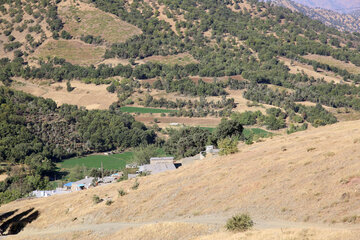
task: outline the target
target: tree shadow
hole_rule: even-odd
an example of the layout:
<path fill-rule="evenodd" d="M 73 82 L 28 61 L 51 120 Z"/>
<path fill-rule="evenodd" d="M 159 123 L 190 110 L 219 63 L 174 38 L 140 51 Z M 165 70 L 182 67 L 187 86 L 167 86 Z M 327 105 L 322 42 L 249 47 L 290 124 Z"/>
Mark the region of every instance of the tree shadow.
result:
<path fill-rule="evenodd" d="M 8 218 L 18 211 L 18 209 L 4 213 L 0 215 L 0 222 L 2 222 L 4 220 Z"/>
<path fill-rule="evenodd" d="M 40 216 L 39 211 L 34 211 L 34 208 L 32 208 L 28 210 L 20 213 L 14 216 L 1 224 L 0 229 L 0 234 L 3 235 L 8 229 L 8 233 L 5 235 L 11 235 L 16 234 L 23 230 L 26 226 L 28 224 L 35 220 Z M 10 212 L 0 215 L 0 218 L 3 217 L 2 219 L 5 219 L 11 216 L 16 212 L 19 210 L 15 210 L 11 212 Z"/>
<path fill-rule="evenodd" d="M 37 219 L 39 216 L 40 215 L 38 210 L 36 210 L 27 217 L 22 219 L 19 221 L 12 224 L 8 232 L 8 235 L 18 234 L 21 231 L 26 227 L 26 225 Z"/>

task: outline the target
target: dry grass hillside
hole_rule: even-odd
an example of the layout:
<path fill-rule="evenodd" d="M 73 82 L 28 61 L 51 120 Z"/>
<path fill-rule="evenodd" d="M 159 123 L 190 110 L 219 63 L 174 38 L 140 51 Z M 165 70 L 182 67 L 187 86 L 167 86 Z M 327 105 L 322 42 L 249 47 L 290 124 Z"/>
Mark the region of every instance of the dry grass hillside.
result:
<path fill-rule="evenodd" d="M 21 200 L 0 207 L 1 214 L 14 210 L 20 213 L 32 208 L 39 213 L 38 218 L 32 221 L 18 236 L 10 237 L 5 239 L 300 239 L 358 239 L 360 232 L 360 210 L 359 206 L 360 196 L 360 164 L 358 160 L 360 155 L 360 121 L 340 123 L 289 135 L 278 136 L 250 146 L 240 145 L 240 152 L 234 155 L 212 159 L 205 159 L 170 172 L 138 178 L 139 186 L 136 190 L 132 189 L 135 179 L 66 195 L 55 196 L 43 199 Z M 245 233 L 228 233 L 223 227 L 227 219 L 235 213 L 249 212 L 255 222 L 255 229 Z M 105 201 L 94 205 L 92 198 L 95 193 Z M 122 197 L 118 196 L 118 189 L 124 189 L 128 194 Z M 114 201 L 109 207 L 104 203 L 110 199 Z"/>
<path fill-rule="evenodd" d="M 38 48 L 32 56 L 36 58 L 46 59 L 47 57 L 54 58 L 54 57 L 63 58 L 67 61 L 73 64 L 80 65 L 84 65 L 97 64 L 103 60 L 103 56 L 105 52 L 105 47 L 101 46 L 97 46 L 85 43 L 79 40 L 51 40 L 46 41 L 43 45 Z"/>
<path fill-rule="evenodd" d="M 94 7 L 89 4 L 79 1 L 75 2 L 69 1 L 64 1 L 59 4 L 59 13 L 61 18 L 65 23 L 64 29 L 70 33 L 73 37 L 79 38 L 83 35 L 88 35 L 99 36 L 103 39 L 109 44 L 122 42 L 135 35 L 142 34 L 141 30 L 135 26 L 121 20 L 116 16 L 102 11 Z"/>
<path fill-rule="evenodd" d="M 51 84 L 49 81 L 41 81 L 37 80 L 29 81 L 20 78 L 16 78 L 16 83 L 12 85 L 14 89 L 23 91 L 31 94 L 37 96 L 45 98 L 49 98 L 55 101 L 58 105 L 65 104 L 71 104 L 75 105 L 89 109 L 108 109 L 111 104 L 117 101 L 117 95 L 109 93 L 106 89 L 108 85 L 104 85 L 86 84 L 82 82 L 78 81 L 72 81 L 71 86 L 75 89 L 69 93 L 66 89 L 66 82 L 59 82 Z"/>

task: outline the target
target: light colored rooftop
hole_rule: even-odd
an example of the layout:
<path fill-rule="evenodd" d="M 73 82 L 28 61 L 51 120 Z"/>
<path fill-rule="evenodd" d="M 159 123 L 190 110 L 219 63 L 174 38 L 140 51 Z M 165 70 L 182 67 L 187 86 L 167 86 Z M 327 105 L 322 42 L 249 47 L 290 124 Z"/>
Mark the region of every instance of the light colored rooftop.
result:
<path fill-rule="evenodd" d="M 161 163 L 157 164 L 151 164 L 143 165 L 139 167 L 139 172 L 148 172 L 152 174 L 156 174 L 158 173 L 176 169 L 175 165 L 172 163 Z"/>

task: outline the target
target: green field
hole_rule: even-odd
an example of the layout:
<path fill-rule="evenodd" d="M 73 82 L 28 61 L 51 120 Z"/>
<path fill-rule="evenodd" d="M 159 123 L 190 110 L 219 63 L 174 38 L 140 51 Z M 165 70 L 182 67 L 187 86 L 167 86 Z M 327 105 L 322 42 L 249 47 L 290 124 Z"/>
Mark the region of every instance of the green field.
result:
<path fill-rule="evenodd" d="M 243 133 L 244 136 L 248 136 L 252 134 L 257 136 L 261 138 L 266 138 L 272 136 L 273 134 L 262 129 L 256 128 L 244 128 Z"/>
<path fill-rule="evenodd" d="M 175 110 L 162 109 L 150 108 L 135 107 L 131 107 L 125 106 L 126 107 L 122 107 L 119 109 L 123 112 L 132 113 L 165 113 L 174 112 Z"/>
<path fill-rule="evenodd" d="M 104 169 L 110 169 L 108 170 L 117 169 L 121 169 L 125 168 L 125 165 L 132 160 L 133 154 L 132 152 L 125 152 L 125 153 L 109 155 L 108 156 L 104 155 L 93 155 L 84 157 L 68 159 L 60 163 L 60 167 L 68 169 L 72 168 L 76 166 L 84 166 L 88 168 L 100 168 L 101 166 L 101 161 L 103 164 Z"/>

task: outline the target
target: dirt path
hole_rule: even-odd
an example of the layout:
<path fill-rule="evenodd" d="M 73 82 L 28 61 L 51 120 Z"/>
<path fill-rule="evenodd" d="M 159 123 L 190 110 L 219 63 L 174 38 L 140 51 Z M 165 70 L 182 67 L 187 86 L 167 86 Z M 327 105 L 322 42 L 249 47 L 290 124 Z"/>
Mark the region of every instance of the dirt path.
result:
<path fill-rule="evenodd" d="M 63 226 L 53 227 L 46 229 L 38 229 L 28 228 L 18 234 L 19 237 L 27 237 L 39 235 L 61 234 L 75 232 L 93 231 L 100 234 L 110 234 L 115 233 L 120 230 L 129 228 L 140 227 L 147 225 L 162 223 L 181 223 L 200 224 L 211 225 L 216 230 L 220 230 L 226 223 L 229 216 L 221 215 L 204 215 L 202 216 L 188 217 L 169 220 L 164 220 L 145 222 L 116 222 L 112 223 L 90 224 L 83 224 L 64 227 Z M 319 229 L 344 230 L 360 230 L 360 227 L 356 225 L 335 225 L 299 222 L 293 222 L 281 220 L 267 220 L 255 219 L 255 230 L 280 229 L 311 229 L 315 228 Z M 6 239 L 6 237 L 0 237 L 0 239 Z"/>

